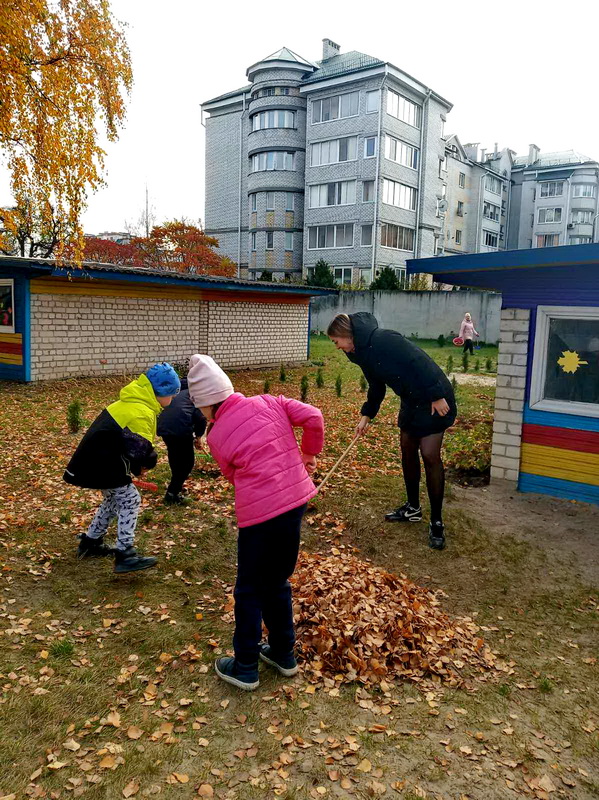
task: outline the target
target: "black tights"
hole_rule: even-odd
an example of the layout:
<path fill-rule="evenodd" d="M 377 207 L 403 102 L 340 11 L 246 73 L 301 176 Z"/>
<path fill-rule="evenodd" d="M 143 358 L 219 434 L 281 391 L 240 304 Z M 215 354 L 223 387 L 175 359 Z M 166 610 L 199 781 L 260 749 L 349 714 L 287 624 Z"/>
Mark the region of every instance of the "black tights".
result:
<path fill-rule="evenodd" d="M 442 508 L 444 495 L 445 479 L 444 467 L 441 457 L 441 449 L 444 432 L 429 435 L 421 438 L 402 430 L 400 438 L 403 474 L 407 492 L 407 499 L 411 506 L 418 508 L 420 504 L 420 483 L 421 473 L 419 452 L 421 453 L 424 466 L 431 513 L 431 522 L 440 522 L 442 518 Z"/>

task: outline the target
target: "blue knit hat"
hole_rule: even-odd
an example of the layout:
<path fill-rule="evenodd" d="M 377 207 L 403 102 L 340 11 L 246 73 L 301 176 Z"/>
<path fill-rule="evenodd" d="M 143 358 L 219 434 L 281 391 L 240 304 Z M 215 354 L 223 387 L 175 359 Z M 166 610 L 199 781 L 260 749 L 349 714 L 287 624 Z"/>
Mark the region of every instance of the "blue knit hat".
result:
<path fill-rule="evenodd" d="M 165 362 L 156 364 L 147 370 L 145 374 L 150 382 L 155 393 L 159 397 L 163 397 L 177 394 L 180 390 L 180 380 L 176 372 L 172 366 Z"/>

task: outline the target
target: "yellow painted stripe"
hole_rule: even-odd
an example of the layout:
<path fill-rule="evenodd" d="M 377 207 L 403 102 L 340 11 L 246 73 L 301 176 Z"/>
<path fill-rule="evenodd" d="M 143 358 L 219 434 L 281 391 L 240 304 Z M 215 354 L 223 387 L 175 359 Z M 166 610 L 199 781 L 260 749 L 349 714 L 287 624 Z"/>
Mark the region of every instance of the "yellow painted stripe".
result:
<path fill-rule="evenodd" d="M 599 454 L 582 452 L 533 444 L 522 443 L 520 471 L 548 477 L 561 479 L 599 486 Z"/>
<path fill-rule="evenodd" d="M 16 344 L 22 343 L 22 334 L 20 333 L 10 334 L 6 333 L 2 333 L 0 336 L 0 350 L 1 348 L 1 343 L 4 342 L 13 344 L 18 343 Z"/>
<path fill-rule="evenodd" d="M 5 354 L 0 351 L 0 363 L 8 364 L 21 365 L 23 364 L 23 359 L 22 355 L 16 354 Z"/>
<path fill-rule="evenodd" d="M 194 300 L 202 300 L 210 302 L 239 302 L 262 303 L 281 305 L 309 305 L 309 295 L 296 295 L 260 292 L 259 285 L 255 290 L 247 291 L 215 289 L 202 289 L 191 287 L 181 287 L 165 284 L 135 284 L 123 281 L 96 280 L 57 278 L 35 278 L 30 280 L 30 291 L 34 294 L 59 294 L 85 296 L 103 296 L 153 299 Z"/>

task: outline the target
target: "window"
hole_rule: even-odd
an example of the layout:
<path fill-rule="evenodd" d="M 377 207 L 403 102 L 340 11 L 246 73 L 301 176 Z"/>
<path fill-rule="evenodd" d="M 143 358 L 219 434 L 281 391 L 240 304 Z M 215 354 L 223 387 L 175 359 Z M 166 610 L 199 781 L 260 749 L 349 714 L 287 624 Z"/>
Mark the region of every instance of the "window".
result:
<path fill-rule="evenodd" d="M 573 197 L 581 197 L 594 198 L 596 194 L 596 186 L 593 184 L 574 184 L 573 189 Z"/>
<path fill-rule="evenodd" d="M 395 181 L 383 179 L 383 203 L 414 211 L 416 207 L 417 190 L 414 188 Z"/>
<path fill-rule="evenodd" d="M 363 181 L 362 188 L 363 189 L 362 196 L 362 202 L 374 202 L 374 180 L 369 180 L 367 181 Z"/>
<path fill-rule="evenodd" d="M 540 183 L 540 197 L 553 197 L 562 196 L 563 192 L 563 181 L 548 181 Z"/>
<path fill-rule="evenodd" d="M 577 209 L 572 210 L 572 223 L 577 224 L 592 224 L 593 220 L 593 210 Z"/>
<path fill-rule="evenodd" d="M 376 145 L 377 137 L 366 137 L 364 140 L 364 158 L 370 158 L 376 156 Z"/>
<path fill-rule="evenodd" d="M 459 176 L 459 187 L 461 188 L 465 188 L 466 182 L 466 174 L 460 171 Z"/>
<path fill-rule="evenodd" d="M 540 224 L 553 223 L 558 223 L 562 221 L 562 207 L 557 207 L 555 208 L 540 208 L 538 211 L 538 221 Z"/>
<path fill-rule="evenodd" d="M 491 175 L 487 175 L 485 181 L 485 188 L 490 192 L 496 194 L 501 194 L 502 182 L 497 178 Z"/>
<path fill-rule="evenodd" d="M 251 211 L 256 213 L 257 209 L 257 195 L 258 194 L 254 193 L 251 196 Z"/>
<path fill-rule="evenodd" d="M 414 169 L 418 169 L 418 157 L 419 153 L 418 149 L 390 136 L 386 136 L 385 141 L 385 154 L 386 158 L 407 167 Z"/>
<path fill-rule="evenodd" d="M 366 113 L 371 113 L 375 112 L 379 110 L 379 90 L 373 91 L 366 91 Z"/>
<path fill-rule="evenodd" d="M 294 211 L 295 201 L 295 193 L 291 192 L 287 192 L 286 195 L 286 211 Z"/>
<path fill-rule="evenodd" d="M 444 174 L 447 170 L 447 162 L 445 157 L 441 158 L 439 158 L 439 177 L 442 178 L 444 177 L 443 172 Z"/>
<path fill-rule="evenodd" d="M 282 151 L 268 151 L 255 154 L 251 157 L 251 172 L 277 170 L 294 170 L 294 153 Z"/>
<path fill-rule="evenodd" d="M 599 417 L 599 312 L 595 309 L 586 307 L 538 306 L 537 311 L 537 320 L 535 336 L 535 349 L 531 376 L 530 407 L 540 410 L 594 417 Z"/>
<path fill-rule="evenodd" d="M 266 231 L 266 250 L 270 250 L 274 249 L 274 232 L 270 231 Z"/>
<path fill-rule="evenodd" d="M 355 203 L 356 199 L 356 181 L 353 180 L 309 186 L 309 208 L 315 208 L 339 205 L 346 205 Z"/>
<path fill-rule="evenodd" d="M 460 229 L 456 229 L 455 234 L 455 241 L 456 245 L 461 245 L 462 241 L 462 232 Z"/>
<path fill-rule="evenodd" d="M 361 246 L 372 246 L 372 232 L 373 228 L 372 224 L 361 225 Z"/>
<path fill-rule="evenodd" d="M 457 204 L 457 216 L 462 217 L 464 216 L 464 204 L 462 201 L 458 201 Z"/>
<path fill-rule="evenodd" d="M 334 276 L 337 283 L 345 285 L 350 285 L 352 282 L 352 267 L 338 267 L 334 269 Z"/>
<path fill-rule="evenodd" d="M 274 211 L 275 207 L 275 193 L 269 190 L 266 194 L 266 211 Z"/>
<path fill-rule="evenodd" d="M 251 243 L 251 252 L 255 252 L 257 248 L 256 243 L 256 232 L 252 232 L 251 235 L 250 239 Z"/>
<path fill-rule="evenodd" d="M 355 160 L 357 157 L 357 137 L 348 137 L 311 144 L 311 166 L 317 166 L 335 163 Z"/>
<path fill-rule="evenodd" d="M 358 115 L 359 95 L 358 91 L 349 93 L 312 101 L 312 123 L 317 123 L 350 117 Z"/>
<path fill-rule="evenodd" d="M 295 112 L 286 110 L 270 110 L 255 114 L 252 118 L 252 131 L 276 128 L 295 128 Z"/>
<path fill-rule="evenodd" d="M 387 113 L 415 127 L 419 128 L 421 124 L 421 107 L 415 103 L 409 100 L 391 89 L 387 89 Z"/>
<path fill-rule="evenodd" d="M 413 252 L 414 248 L 414 230 L 400 226 L 395 225 L 388 223 L 383 223 L 381 227 L 381 246 L 396 249 Z"/>
<path fill-rule="evenodd" d="M 541 234 L 537 236 L 537 248 L 551 247 L 559 245 L 559 234 Z"/>
<path fill-rule="evenodd" d="M 353 224 L 340 224 L 336 225 L 329 225 L 309 227 L 309 249 L 340 248 L 353 246 Z"/>
<path fill-rule="evenodd" d="M 294 247 L 294 236 L 293 232 L 287 231 L 285 233 L 285 251 L 293 251 Z"/>
<path fill-rule="evenodd" d="M 569 243 L 572 245 L 583 244 L 587 244 L 592 243 L 592 236 L 571 236 L 569 239 Z"/>
<path fill-rule="evenodd" d="M 498 249 L 498 234 L 487 230 L 483 230 L 483 244 L 487 247 Z"/>
<path fill-rule="evenodd" d="M 496 221 L 499 221 L 500 211 L 500 207 L 488 202 L 484 202 L 483 209 L 483 216 L 488 219 Z"/>
<path fill-rule="evenodd" d="M 0 281 L 0 333 L 11 334 L 15 334 L 15 325 L 14 286 L 14 280 L 2 278 Z"/>

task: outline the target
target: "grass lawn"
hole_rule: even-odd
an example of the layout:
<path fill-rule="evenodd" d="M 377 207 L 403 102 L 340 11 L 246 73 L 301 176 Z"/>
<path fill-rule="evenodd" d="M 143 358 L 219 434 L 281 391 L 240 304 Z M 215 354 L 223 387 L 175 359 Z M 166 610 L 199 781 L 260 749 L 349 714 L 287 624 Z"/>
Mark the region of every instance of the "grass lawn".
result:
<path fill-rule="evenodd" d="M 66 407 L 75 397 L 82 400 L 87 423 L 118 394 L 121 379 L 87 379 L 26 386 L 0 384 L 0 797 L 83 798 L 160 797 L 272 798 L 371 797 L 470 799 L 598 797 L 599 757 L 597 578 L 583 535 L 598 530 L 595 510 L 561 501 L 495 498 L 490 489 L 449 486 L 447 511 L 448 547 L 442 554 L 426 547 L 426 525 L 384 526 L 382 514 L 402 498 L 397 443 L 397 398 L 389 397 L 374 425 L 314 505 L 304 536 L 305 548 L 326 553 L 341 547 L 443 593 L 442 604 L 447 613 L 474 618 L 482 636 L 510 667 L 501 680 L 460 690 L 438 687 L 426 694 L 403 682 L 370 690 L 356 685 L 311 693 L 302 676 L 286 681 L 262 669 L 260 689 L 247 695 L 219 682 L 211 672 L 214 656 L 229 650 L 232 632 L 222 609 L 235 572 L 235 533 L 232 492 L 208 456 L 199 456 L 189 487 L 193 501 L 187 509 L 163 507 L 160 495 L 145 494 L 137 541 L 140 550 L 159 555 L 159 567 L 148 572 L 115 577 L 108 562 L 77 562 L 75 537 L 86 527 L 98 502 L 98 494 L 64 485 L 61 472 L 80 435 L 67 432 Z M 271 392 L 299 397 L 301 375 L 309 375 L 309 400 L 324 410 L 328 441 L 318 470 L 323 474 L 351 439 L 362 399 L 359 370 L 322 338 L 313 339 L 311 366 L 289 370 L 283 383 L 277 370 L 233 374 L 237 390 L 259 394 L 268 378 Z M 447 437 L 447 461 L 456 470 L 476 470 L 487 462 L 494 389 L 482 369 L 458 387 L 459 421 Z M 457 349 L 419 341 L 444 366 L 451 351 L 460 376 L 461 354 Z M 153 477 L 164 489 L 168 476 L 164 447 Z M 314 387 L 320 363 L 325 387 Z M 341 398 L 334 393 L 337 375 L 342 379 Z M 496 348 L 481 351 L 496 363 Z M 583 548 L 577 553 L 568 546 L 570 538 Z"/>

